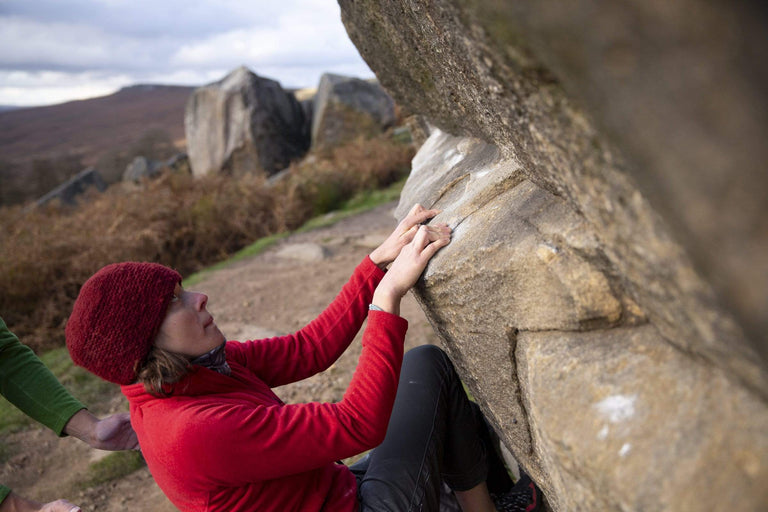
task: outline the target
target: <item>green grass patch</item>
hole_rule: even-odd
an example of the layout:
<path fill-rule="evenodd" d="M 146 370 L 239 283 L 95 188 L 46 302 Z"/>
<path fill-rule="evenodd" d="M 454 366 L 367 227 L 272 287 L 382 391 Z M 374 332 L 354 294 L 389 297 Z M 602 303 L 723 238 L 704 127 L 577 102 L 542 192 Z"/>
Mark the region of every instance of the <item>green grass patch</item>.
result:
<path fill-rule="evenodd" d="M 462 386 L 469 400 L 474 402 L 476 401 L 474 398 L 474 397 L 466 384 L 462 380 Z"/>
<path fill-rule="evenodd" d="M 82 488 L 87 488 L 96 486 L 114 480 L 122 478 L 145 466 L 145 462 L 141 453 L 137 451 L 124 451 L 120 452 L 113 452 L 89 466 L 86 478 L 78 484 Z"/>
<path fill-rule="evenodd" d="M 365 212 L 385 203 L 398 199 L 407 178 L 403 178 L 384 189 L 376 190 L 366 190 L 357 194 L 345 202 L 336 210 L 309 220 L 296 231 L 298 233 L 305 232 L 332 225 L 346 218 Z"/>

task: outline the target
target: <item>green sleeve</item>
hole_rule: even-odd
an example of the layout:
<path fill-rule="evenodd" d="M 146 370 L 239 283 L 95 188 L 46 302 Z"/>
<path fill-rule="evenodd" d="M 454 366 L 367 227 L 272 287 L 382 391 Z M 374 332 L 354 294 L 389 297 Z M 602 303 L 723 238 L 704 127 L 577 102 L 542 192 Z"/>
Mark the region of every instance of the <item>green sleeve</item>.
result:
<path fill-rule="evenodd" d="M 10 402 L 27 415 L 51 429 L 60 437 L 66 424 L 75 413 L 85 407 L 66 390 L 30 348 L 22 344 L 14 334 L 9 331 L 4 321 L 0 317 L 0 393 Z"/>
<path fill-rule="evenodd" d="M 0 505 L 2 502 L 7 496 L 10 493 L 11 489 L 1 484 L 0 485 Z"/>

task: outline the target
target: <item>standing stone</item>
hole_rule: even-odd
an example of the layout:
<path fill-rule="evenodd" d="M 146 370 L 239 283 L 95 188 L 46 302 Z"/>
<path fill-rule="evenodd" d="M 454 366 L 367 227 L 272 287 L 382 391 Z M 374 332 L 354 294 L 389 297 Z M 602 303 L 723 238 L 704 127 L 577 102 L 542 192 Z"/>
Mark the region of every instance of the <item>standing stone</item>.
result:
<path fill-rule="evenodd" d="M 198 89 L 190 96 L 185 113 L 185 126 L 187 142 L 187 150 L 193 174 L 199 176 L 211 173 L 224 172 L 236 175 L 255 172 L 263 172 L 270 175 L 288 166 L 292 160 L 303 156 L 308 148 L 308 141 L 303 130 L 304 118 L 302 108 L 293 95 L 284 91 L 278 82 L 257 76 L 245 67 L 240 67 L 220 81 Z"/>
<path fill-rule="evenodd" d="M 321 78 L 314 101 L 312 128 L 312 149 L 333 147 L 361 136 L 369 138 L 378 134 L 395 122 L 395 103 L 380 85 L 359 79 L 330 74 L 324 74 Z"/>

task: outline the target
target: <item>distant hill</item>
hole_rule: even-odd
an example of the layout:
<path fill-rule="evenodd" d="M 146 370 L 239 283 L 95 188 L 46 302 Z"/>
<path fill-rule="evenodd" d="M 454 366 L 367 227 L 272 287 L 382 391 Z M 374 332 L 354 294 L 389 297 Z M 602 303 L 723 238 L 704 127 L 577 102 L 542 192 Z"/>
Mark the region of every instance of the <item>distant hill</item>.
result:
<path fill-rule="evenodd" d="M 184 108 L 193 87 L 155 85 L 137 85 L 121 89 L 112 95 L 49 106 L 4 110 L 0 110 L 0 203 L 16 202 L 34 197 L 58 184 L 85 167 L 109 161 L 114 168 L 106 170 L 108 181 L 112 181 L 120 166 L 132 158 L 131 149 L 146 143 L 147 137 L 161 142 L 170 153 L 184 148 Z"/>

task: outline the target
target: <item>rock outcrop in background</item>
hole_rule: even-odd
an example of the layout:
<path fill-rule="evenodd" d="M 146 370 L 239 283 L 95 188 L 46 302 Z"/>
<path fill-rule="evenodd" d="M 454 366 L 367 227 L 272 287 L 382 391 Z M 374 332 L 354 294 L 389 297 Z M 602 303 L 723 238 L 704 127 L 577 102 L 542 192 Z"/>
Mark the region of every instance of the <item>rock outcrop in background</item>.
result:
<path fill-rule="evenodd" d="M 122 177 L 123 182 L 129 182 L 138 183 L 145 179 L 152 179 L 156 178 L 164 172 L 174 172 L 191 173 L 188 155 L 185 153 L 179 153 L 164 161 L 152 160 L 140 155 L 135 157 L 126 167 Z"/>
<path fill-rule="evenodd" d="M 287 167 L 293 159 L 297 159 L 306 153 L 310 142 L 306 136 L 304 111 L 294 96 L 286 91 L 274 80 L 258 76 L 244 67 L 235 70 L 220 81 L 195 90 L 190 97 L 185 114 L 185 129 L 187 141 L 187 150 L 193 174 L 197 176 L 224 171 L 236 175 L 259 172 L 271 175 Z"/>
<path fill-rule="evenodd" d="M 397 102 L 439 128 L 419 152 L 401 202 L 400 215 L 415 201 L 444 209 L 440 217 L 455 228 L 454 242 L 432 261 L 417 294 L 473 392 L 515 456 L 544 489 L 553 510 L 730 510 L 765 510 L 768 498 L 762 484 L 768 476 L 768 384 L 764 358 L 768 350 L 768 174 L 766 70 L 764 16 L 747 4 L 634 2 L 617 7 L 605 1 L 545 2 L 382 2 L 339 0 L 348 33 L 379 80 Z"/>
<path fill-rule="evenodd" d="M 395 123 L 395 103 L 379 84 L 355 78 L 325 73 L 321 78 L 313 105 L 313 114 L 311 136 L 313 149 L 331 148 L 360 137 L 369 138 L 379 134 Z"/>
<path fill-rule="evenodd" d="M 189 158 L 194 176 L 223 172 L 237 175 L 259 172 L 272 176 L 288 167 L 291 162 L 304 156 L 310 148 L 315 151 L 332 149 L 360 137 L 369 138 L 381 134 L 395 123 L 395 102 L 379 84 L 355 78 L 331 74 L 322 75 L 315 94 L 299 101 L 293 93 L 284 90 L 278 82 L 258 76 L 242 66 L 220 81 L 195 90 L 190 97 L 185 114 L 185 127 Z"/>
<path fill-rule="evenodd" d="M 142 155 L 136 156 L 126 168 L 121 179 L 124 181 L 138 182 L 145 178 L 151 179 L 156 177 L 160 172 L 162 167 L 162 163 L 157 161 L 148 159 Z"/>
<path fill-rule="evenodd" d="M 396 123 L 395 102 L 377 82 L 331 74 L 323 74 L 317 88 L 287 91 L 276 81 L 259 76 L 242 66 L 217 82 L 191 90 L 184 112 L 184 127 L 188 153 L 178 153 L 166 161 L 151 159 L 141 153 L 135 154 L 120 174 L 123 182 L 138 184 L 145 179 L 152 179 L 166 172 L 190 172 L 196 176 L 219 173 L 240 176 L 245 174 L 260 173 L 275 179 L 286 174 L 290 164 L 305 157 L 310 150 L 327 151 L 356 139 L 376 137 L 389 129 Z M 37 205 L 47 204 L 54 200 L 70 205 L 75 204 L 75 197 L 85 191 L 84 186 L 98 173 L 100 181 L 97 190 L 104 191 L 109 184 L 119 181 L 99 169 L 89 167 L 67 182 L 48 192 L 37 201 Z M 162 143 L 165 132 L 147 131 L 141 142 Z"/>
<path fill-rule="evenodd" d="M 100 174 L 95 168 L 90 167 L 85 169 L 54 189 L 49 192 L 35 202 L 35 206 L 43 206 L 53 202 L 57 202 L 62 205 L 73 206 L 77 204 L 78 198 L 88 190 L 95 189 L 100 192 L 106 190 L 107 186 Z"/>

